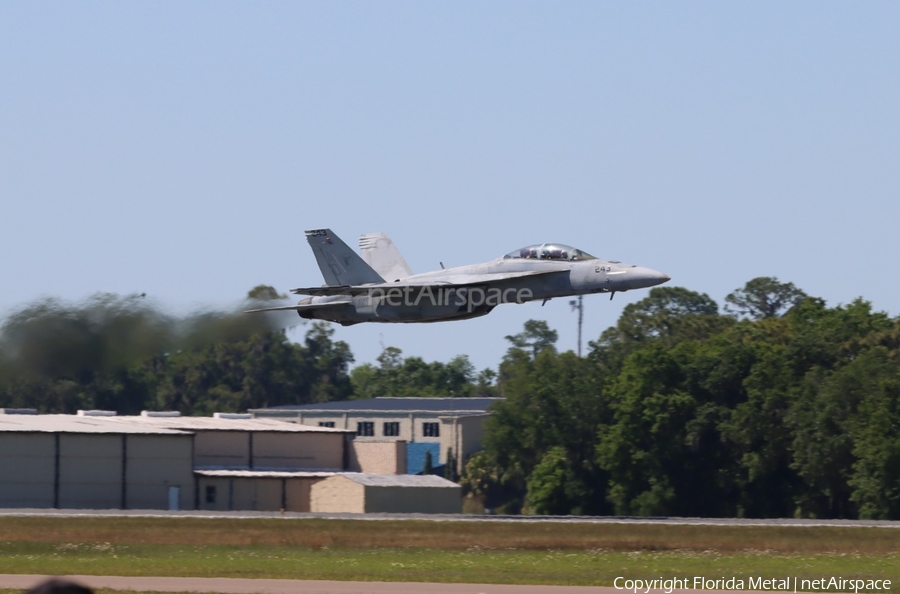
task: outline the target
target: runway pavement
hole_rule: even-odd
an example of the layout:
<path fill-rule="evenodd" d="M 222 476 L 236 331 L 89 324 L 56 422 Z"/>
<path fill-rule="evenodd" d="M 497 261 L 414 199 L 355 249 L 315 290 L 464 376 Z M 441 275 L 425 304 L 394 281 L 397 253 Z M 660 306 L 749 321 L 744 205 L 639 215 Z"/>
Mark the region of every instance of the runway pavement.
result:
<path fill-rule="evenodd" d="M 256 519 L 277 518 L 289 520 L 318 518 L 326 519 L 378 521 L 391 520 L 447 521 L 538 523 L 642 524 L 748 526 L 786 526 L 809 527 L 823 526 L 900 528 L 900 521 L 872 520 L 833 520 L 784 518 L 768 519 L 652 517 L 594 516 L 514 516 L 447 514 L 380 514 L 269 512 L 237 511 L 223 512 L 201 511 L 127 510 L 67 510 L 45 509 L 0 509 L 0 517 L 148 517 L 230 519 Z"/>
<path fill-rule="evenodd" d="M 402 582 L 303 581 L 299 580 L 267 579 L 195 578 L 99 576 L 66 576 L 71 580 L 94 589 L 103 588 L 149 592 L 212 592 L 232 594 L 250 594 L 254 593 L 277 594 L 606 594 L 623 594 L 611 587 L 521 585 L 465 584 Z M 28 589 L 45 580 L 48 576 L 0 574 L 0 588 Z"/>

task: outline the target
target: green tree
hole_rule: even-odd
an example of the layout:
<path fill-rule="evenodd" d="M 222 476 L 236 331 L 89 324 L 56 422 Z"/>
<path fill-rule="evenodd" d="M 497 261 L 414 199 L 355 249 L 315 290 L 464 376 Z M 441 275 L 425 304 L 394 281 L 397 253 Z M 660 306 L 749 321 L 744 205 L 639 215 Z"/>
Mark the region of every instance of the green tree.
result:
<path fill-rule="evenodd" d="M 403 357 L 401 350 L 395 347 L 386 347 L 378 358 L 379 366 L 367 364 L 356 367 L 350 374 L 356 398 L 370 398 L 386 396 L 401 397 L 464 397 L 492 392 L 494 387 L 490 385 L 491 374 L 475 377 L 475 369 L 466 355 L 459 355 L 447 363 L 437 362 L 428 363 L 419 357 Z"/>
<path fill-rule="evenodd" d="M 382 352 L 377 359 L 382 370 L 387 371 L 397 369 L 401 366 L 403 361 L 402 350 L 396 347 L 389 346 L 384 348 Z"/>
<path fill-rule="evenodd" d="M 621 374 L 609 389 L 614 421 L 601 427 L 596 450 L 599 465 L 609 473 L 609 498 L 617 514 L 640 515 L 677 515 L 684 512 L 679 505 L 684 499 L 678 488 L 690 482 L 683 468 L 687 440 L 686 429 L 696 410 L 698 404 L 683 388 L 683 375 L 676 360 L 659 344 L 651 344 L 637 351 L 628 358 Z"/>
<path fill-rule="evenodd" d="M 568 486 L 573 484 L 574 479 L 572 470 L 566 456 L 567 452 L 560 446 L 552 446 L 542 457 L 529 476 L 527 482 L 527 491 L 524 512 L 539 515 L 564 515 L 572 512 L 571 503 L 574 495 L 566 492 Z"/>
<path fill-rule="evenodd" d="M 503 470 L 493 462 L 492 458 L 483 450 L 472 455 L 465 463 L 460 480 L 464 495 L 478 500 L 486 510 L 497 510 L 501 513 L 515 513 L 519 511 L 520 503 L 517 499 L 517 493 L 502 481 Z"/>
<path fill-rule="evenodd" d="M 248 292 L 247 299 L 254 301 L 272 301 L 283 300 L 287 298 L 287 294 L 279 294 L 275 288 L 271 286 L 262 284 L 256 286 Z"/>
<path fill-rule="evenodd" d="M 101 294 L 75 305 L 47 299 L 27 306 L 9 316 L 0 329 L 0 401 L 1 405 L 34 407 L 43 412 L 73 412 L 80 408 L 103 408 L 134 415 L 144 409 L 168 408 L 194 415 L 216 411 L 243 411 L 250 407 L 304 403 L 323 398 L 333 399 L 346 398 L 351 392 L 347 368 L 353 357 L 345 343 L 331 341 L 331 328 L 315 324 L 307 335 L 304 347 L 290 342 L 270 317 L 209 310 L 177 319 L 160 313 L 145 296 L 121 296 Z"/>
<path fill-rule="evenodd" d="M 558 339 L 558 333 L 554 330 L 550 329 L 546 321 L 540 320 L 529 320 L 525 322 L 523 331 L 514 335 L 507 335 L 505 338 L 516 348 L 529 353 L 532 358 L 536 358 L 545 349 L 554 347 Z"/>
<path fill-rule="evenodd" d="M 655 289 L 643 300 L 626 308 L 614 328 L 605 331 L 582 365 L 548 348 L 535 357 L 524 340 L 513 342 L 499 369 L 498 390 L 506 398 L 486 425 L 484 454 L 466 464 L 466 482 L 500 508 L 546 513 L 607 513 L 769 517 L 900 517 L 900 443 L 894 428 L 900 425 L 900 321 L 874 310 L 864 300 L 829 308 L 823 301 L 788 290 L 776 292 L 771 286 L 739 318 L 720 315 L 709 297 L 676 287 Z M 610 507 L 595 505 L 606 499 Z"/>
<path fill-rule="evenodd" d="M 352 398 L 357 399 L 369 399 L 389 395 L 385 391 L 381 381 L 381 375 L 378 368 L 370 364 L 366 363 L 355 367 L 350 372 L 350 379 L 353 393 Z"/>
<path fill-rule="evenodd" d="M 555 510 L 566 508 L 565 513 L 589 514 L 609 511 L 604 498 L 606 477 L 596 464 L 594 452 L 597 441 L 597 429 L 607 412 L 596 369 L 587 361 L 570 352 L 559 354 L 553 349 L 545 349 L 533 361 L 525 351 L 514 346 L 501 366 L 501 390 L 506 399 L 493 407 L 494 414 L 485 422 L 486 432 L 483 440 L 486 467 L 500 470 L 498 491 L 507 496 L 507 507 L 514 507 L 525 499 L 529 478 L 551 448 L 558 447 L 564 451 L 571 471 L 565 475 L 565 484 L 557 487 L 566 497 L 564 504 L 554 505 Z"/>
<path fill-rule="evenodd" d="M 873 312 L 870 303 L 857 299 L 849 305 L 827 308 L 821 300 L 807 298 L 787 315 L 795 334 L 789 345 L 788 356 L 796 370 L 806 370 L 788 419 L 793 431 L 793 467 L 805 484 L 797 502 L 798 514 L 805 516 L 847 518 L 856 517 L 859 511 L 851 496 L 853 490 L 849 483 L 857 459 L 855 454 L 861 419 L 860 404 L 877 391 L 882 373 L 886 368 L 878 352 L 890 353 L 897 343 L 890 338 L 896 324 L 881 312 Z"/>
<path fill-rule="evenodd" d="M 474 389 L 471 396 L 480 397 L 495 397 L 497 393 L 496 383 L 497 373 L 493 370 L 489 368 L 485 368 L 476 375 Z"/>
<path fill-rule="evenodd" d="M 316 402 L 324 402 L 347 399 L 353 391 L 349 376 L 349 364 L 353 362 L 353 356 L 347 343 L 333 340 L 334 328 L 326 322 L 314 322 L 311 328 L 307 333 L 304 341 L 308 355 L 307 360 L 310 364 L 307 369 L 313 380 L 310 392 L 312 400 Z"/>
<path fill-rule="evenodd" d="M 97 294 L 80 304 L 72 305 L 53 299 L 46 299 L 28 305 L 10 315 L 0 330 L 0 350 L 7 361 L 7 369 L 11 375 L 29 378 L 64 379 L 83 384 L 89 383 L 97 375 L 116 371 L 171 348 L 176 342 L 175 321 L 157 311 L 150 302 L 138 295 L 121 297 L 109 294 Z"/>
<path fill-rule="evenodd" d="M 459 478 L 457 474 L 457 467 L 458 461 L 452 447 L 448 448 L 447 459 L 444 470 L 444 478 L 453 482 L 457 482 Z"/>
<path fill-rule="evenodd" d="M 780 283 L 776 277 L 757 277 L 746 283 L 744 287 L 733 292 L 727 296 L 725 310 L 737 317 L 746 317 L 752 319 L 760 319 L 778 316 L 799 303 L 807 297 L 803 291 L 797 288 L 791 283 Z"/>
<path fill-rule="evenodd" d="M 900 437 L 897 430 L 900 425 L 900 362 L 883 347 L 876 347 L 850 364 L 858 368 L 859 374 L 856 379 L 861 384 L 862 392 L 853 433 L 854 441 L 852 454 L 856 459 L 853 463 L 849 484 L 853 491 L 850 499 L 859 507 L 859 517 L 870 519 L 900 519 Z"/>
<path fill-rule="evenodd" d="M 791 431 L 787 425 L 791 409 L 796 398 L 797 376 L 787 355 L 786 341 L 788 328 L 777 320 L 770 320 L 770 335 L 752 345 L 753 363 L 743 383 L 747 398 L 735 405 L 728 420 L 722 424 L 723 438 L 741 453 L 739 486 L 741 491 L 741 499 L 738 510 L 738 515 L 754 517 L 784 517 L 793 515 L 796 497 L 799 491 L 799 480 L 792 470 Z"/>
<path fill-rule="evenodd" d="M 616 340 L 638 343 L 657 338 L 671 338 L 675 341 L 687 338 L 703 337 L 722 328 L 722 323 L 718 318 L 718 304 L 707 295 L 699 293 L 680 287 L 658 287 L 652 289 L 647 297 L 625 307 L 615 327 L 605 332 L 601 339 L 601 343 Z"/>

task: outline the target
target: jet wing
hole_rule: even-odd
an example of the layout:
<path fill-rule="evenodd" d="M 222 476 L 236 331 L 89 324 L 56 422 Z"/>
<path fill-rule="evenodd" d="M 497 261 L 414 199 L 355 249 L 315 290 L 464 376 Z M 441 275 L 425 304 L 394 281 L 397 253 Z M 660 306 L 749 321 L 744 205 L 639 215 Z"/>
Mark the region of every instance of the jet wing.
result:
<path fill-rule="evenodd" d="M 369 295 L 373 293 L 386 293 L 390 291 L 417 291 L 429 288 L 433 290 L 441 288 L 456 287 L 486 286 L 517 278 L 559 274 L 569 274 L 568 270 L 558 270 L 549 270 L 495 273 L 471 275 L 473 274 L 449 275 L 442 277 L 438 280 L 427 280 L 407 282 L 382 283 L 363 285 L 328 286 L 290 289 L 293 294 L 304 295 L 323 296 L 330 295 Z"/>
<path fill-rule="evenodd" d="M 365 294 L 369 289 L 369 287 L 378 287 L 385 286 L 385 284 L 375 284 L 371 285 L 366 285 L 354 286 L 348 285 L 326 286 L 306 288 L 295 288 L 290 290 L 290 292 L 299 295 L 323 296 L 354 295 Z"/>

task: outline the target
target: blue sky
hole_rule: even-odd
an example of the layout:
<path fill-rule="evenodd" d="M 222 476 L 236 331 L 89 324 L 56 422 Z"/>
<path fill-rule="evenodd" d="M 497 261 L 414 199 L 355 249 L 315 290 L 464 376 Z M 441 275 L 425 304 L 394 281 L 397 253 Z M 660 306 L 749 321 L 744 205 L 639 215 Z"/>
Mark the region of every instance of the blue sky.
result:
<path fill-rule="evenodd" d="M 663 270 L 679 284 L 719 300 L 755 276 L 776 276 L 836 305 L 862 296 L 893 315 L 899 314 L 897 230 L 900 208 L 900 3 L 756 2 L 490 2 L 259 2 L 4 2 L 0 9 L 0 315 L 44 295 L 77 300 L 96 292 L 145 293 L 172 311 L 233 306 L 257 283 L 284 289 L 323 282 L 302 230 L 329 226 L 352 246 L 361 232 L 388 231 L 415 272 L 488 260 L 527 244 L 550 241 L 574 245 L 597 255 Z M 544 319 L 560 332 L 560 349 L 575 349 L 576 318 L 565 299 L 548 303 L 501 307 L 485 318 L 443 324 L 338 326 L 336 336 L 349 342 L 359 362 L 373 361 L 384 343 L 433 361 L 468 353 L 477 367 L 496 366 L 508 346 L 503 336 L 518 332 L 528 318 Z M 622 307 L 646 295 L 646 291 L 585 299 L 585 342 L 615 322 Z"/>

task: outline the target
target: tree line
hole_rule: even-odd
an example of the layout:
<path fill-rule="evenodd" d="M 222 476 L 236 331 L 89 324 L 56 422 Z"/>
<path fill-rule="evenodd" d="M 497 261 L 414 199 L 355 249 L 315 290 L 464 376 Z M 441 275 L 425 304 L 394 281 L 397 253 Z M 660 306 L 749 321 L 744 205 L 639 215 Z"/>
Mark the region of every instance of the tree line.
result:
<path fill-rule="evenodd" d="M 425 361 L 418 357 L 403 357 L 401 350 L 389 346 L 378 359 L 378 365 L 363 364 L 349 371 L 354 359 L 348 344 L 333 339 L 333 330 L 327 322 L 310 323 L 301 342 L 291 342 L 283 327 L 300 322 L 295 315 L 249 315 L 236 311 L 203 311 L 181 316 L 168 314 L 144 296 L 100 294 L 75 304 L 47 298 L 27 305 L 10 314 L 0 327 L 0 408 L 36 408 L 43 413 L 73 413 L 80 409 L 114 410 L 121 414 L 136 414 L 143 410 L 176 410 L 188 415 L 206 415 L 216 412 L 243 412 L 250 408 L 383 396 L 468 396 L 492 394 L 494 373 L 489 369 L 478 373 L 464 354 L 447 363 Z M 241 310 L 285 298 L 271 287 L 262 284 L 249 292 Z"/>
<path fill-rule="evenodd" d="M 237 312 L 204 311 L 180 317 L 169 315 L 140 295 L 124 296 L 101 294 L 74 305 L 51 299 L 34 302 L 9 315 L 0 329 L 0 406 L 36 408 L 43 413 L 72 413 L 79 409 L 104 409 L 132 415 L 144 410 L 176 410 L 188 415 L 233 412 L 279 404 L 297 404 L 346 398 L 353 394 L 347 367 L 354 360 L 347 343 L 332 340 L 333 331 L 325 324 L 312 325 L 301 344 L 291 342 L 273 317 L 248 315 Z M 258 287 L 248 295 L 248 302 L 280 298 L 270 287 Z"/>
<path fill-rule="evenodd" d="M 757 278 L 727 297 L 724 313 L 709 296 L 677 287 L 654 287 L 645 299 L 625 307 L 616 325 L 605 331 L 584 358 L 554 350 L 555 334 L 542 322 L 531 322 L 523 336 L 510 337 L 512 345 L 499 369 L 499 391 L 506 399 L 488 422 L 484 450 L 469 460 L 462 480 L 471 497 L 500 512 L 551 514 L 593 514 L 745 517 L 900 518 L 900 320 L 876 311 L 863 299 L 834 307 L 774 278 Z"/>

